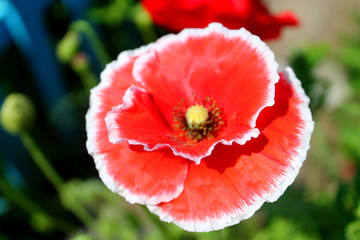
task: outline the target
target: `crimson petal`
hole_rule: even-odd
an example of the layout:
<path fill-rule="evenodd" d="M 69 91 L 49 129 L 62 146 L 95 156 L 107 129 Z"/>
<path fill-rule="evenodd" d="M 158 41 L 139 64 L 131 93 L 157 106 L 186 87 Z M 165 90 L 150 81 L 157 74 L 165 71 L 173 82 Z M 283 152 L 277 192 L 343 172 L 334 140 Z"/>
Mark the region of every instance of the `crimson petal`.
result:
<path fill-rule="evenodd" d="M 155 24 L 174 32 L 178 32 L 185 28 L 202 28 L 213 22 L 219 22 L 229 29 L 238 29 L 243 27 L 263 39 L 271 39 L 279 37 L 281 29 L 286 26 L 298 25 L 298 21 L 295 15 L 290 12 L 285 12 L 275 15 L 271 14 L 267 7 L 262 0 L 190 0 L 142 0 L 141 3 L 150 14 Z"/>
<path fill-rule="evenodd" d="M 86 117 L 86 127 L 88 136 L 87 145 L 88 151 L 93 157 L 101 178 L 110 190 L 123 196 L 128 201 L 132 203 L 153 204 L 169 201 L 178 196 L 183 190 L 183 185 L 187 172 L 187 162 L 183 159 L 174 157 L 169 150 L 167 151 L 148 152 L 128 145 L 128 143 L 112 144 L 108 138 L 108 131 L 105 124 L 105 116 L 115 106 L 122 104 L 122 97 L 127 89 L 132 85 L 139 84 L 133 80 L 132 73 L 133 63 L 138 56 L 148 50 L 148 48 L 142 48 L 138 50 L 120 53 L 118 60 L 113 62 L 107 66 L 101 76 L 101 83 L 91 91 L 90 103 L 90 107 Z"/>
<path fill-rule="evenodd" d="M 287 68 L 284 72 L 280 74 L 281 78 L 276 87 L 275 105 L 263 110 L 260 115 L 257 124 L 261 132 L 259 137 L 248 142 L 244 145 L 235 144 L 228 146 L 220 145 L 216 146 L 211 156 L 204 158 L 200 165 L 190 165 L 183 192 L 179 197 L 170 202 L 147 207 L 154 213 L 159 215 L 162 220 L 172 222 L 189 231 L 206 231 L 217 230 L 237 223 L 252 216 L 257 209 L 266 201 L 272 202 L 282 195 L 285 190 L 294 180 L 305 159 L 314 125 L 308 105 L 309 101 L 302 88 L 300 82 L 295 76 L 291 69 Z"/>

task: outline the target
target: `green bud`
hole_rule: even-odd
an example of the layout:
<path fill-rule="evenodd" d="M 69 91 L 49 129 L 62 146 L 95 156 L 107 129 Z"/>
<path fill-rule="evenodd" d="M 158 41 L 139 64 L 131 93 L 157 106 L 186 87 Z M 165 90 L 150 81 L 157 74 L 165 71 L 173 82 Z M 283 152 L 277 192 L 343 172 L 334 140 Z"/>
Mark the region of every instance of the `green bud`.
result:
<path fill-rule="evenodd" d="M 17 134 L 28 131 L 32 126 L 34 122 L 35 118 L 35 108 L 31 100 L 26 96 L 22 94 L 18 93 L 15 93 L 8 95 L 3 104 L 1 109 L 0 116 L 1 124 L 4 129 L 12 134 Z"/>
<path fill-rule="evenodd" d="M 70 31 L 64 37 L 58 44 L 56 50 L 59 60 L 65 63 L 69 63 L 76 53 L 79 47 L 80 41 L 80 37 L 76 32 Z"/>

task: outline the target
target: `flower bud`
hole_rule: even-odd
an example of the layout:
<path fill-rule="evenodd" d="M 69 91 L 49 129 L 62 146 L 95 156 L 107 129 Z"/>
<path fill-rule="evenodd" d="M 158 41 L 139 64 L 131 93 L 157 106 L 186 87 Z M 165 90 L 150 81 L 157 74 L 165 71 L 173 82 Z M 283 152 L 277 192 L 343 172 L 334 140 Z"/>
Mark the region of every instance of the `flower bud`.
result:
<path fill-rule="evenodd" d="M 56 49 L 57 55 L 60 61 L 66 63 L 70 62 L 73 57 L 76 53 L 78 49 L 80 43 L 80 39 L 79 35 L 75 32 L 69 31 L 64 37 L 58 44 Z"/>
<path fill-rule="evenodd" d="M 2 126 L 5 130 L 13 134 L 18 134 L 26 131 L 30 129 L 34 122 L 35 118 L 35 109 L 33 104 L 31 100 L 26 96 L 22 94 L 18 93 L 15 93 L 8 95 L 3 104 L 1 108 L 0 114 L 0 118 Z"/>

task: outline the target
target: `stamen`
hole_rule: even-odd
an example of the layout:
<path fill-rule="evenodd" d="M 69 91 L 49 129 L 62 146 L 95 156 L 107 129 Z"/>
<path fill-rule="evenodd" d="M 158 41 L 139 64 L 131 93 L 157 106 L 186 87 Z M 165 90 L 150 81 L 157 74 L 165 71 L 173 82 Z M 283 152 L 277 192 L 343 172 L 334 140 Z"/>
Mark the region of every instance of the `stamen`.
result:
<path fill-rule="evenodd" d="M 179 137 L 187 137 L 195 141 L 200 141 L 204 139 L 209 138 L 216 137 L 217 134 L 225 124 L 224 120 L 224 116 L 222 112 L 219 108 L 215 101 L 212 97 L 207 97 L 202 101 L 193 96 L 192 102 L 193 103 L 189 104 L 183 99 L 179 102 L 178 106 L 174 108 L 174 126 L 179 132 Z"/>

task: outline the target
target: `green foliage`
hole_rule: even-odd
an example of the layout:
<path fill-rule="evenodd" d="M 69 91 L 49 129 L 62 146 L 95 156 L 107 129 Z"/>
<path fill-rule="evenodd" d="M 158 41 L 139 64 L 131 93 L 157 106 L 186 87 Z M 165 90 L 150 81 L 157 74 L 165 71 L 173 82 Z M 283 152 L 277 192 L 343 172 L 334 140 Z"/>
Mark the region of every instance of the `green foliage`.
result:
<path fill-rule="evenodd" d="M 98 2 L 97 6 L 90 9 L 88 13 L 90 18 L 96 22 L 104 24 L 112 28 L 116 28 L 120 26 L 128 17 L 129 19 L 129 9 L 131 9 L 132 5 L 134 2 L 134 0 L 113 0 L 106 4 L 101 3 L 103 2 Z"/>
<path fill-rule="evenodd" d="M 346 103 L 342 105 L 335 111 L 334 118 L 336 122 L 338 127 L 338 132 L 337 130 L 338 137 L 337 141 L 343 150 L 350 158 L 360 162 L 360 137 L 359 139 L 360 133 L 360 101 L 355 101 Z"/>
<path fill-rule="evenodd" d="M 37 230 L 37 231 L 44 232 L 50 231 L 54 229 L 54 222 L 47 215 L 40 212 L 37 212 L 31 216 L 30 224 L 34 227 L 33 228 Z"/>
<path fill-rule="evenodd" d="M 360 239 L 360 223 L 359 219 L 348 224 L 346 228 L 346 239 L 349 240 L 356 240 Z"/>
<path fill-rule="evenodd" d="M 325 45 L 316 45 L 312 46 L 308 46 L 304 49 L 295 53 L 290 60 L 290 65 L 293 69 L 297 77 L 301 79 L 302 85 L 306 93 L 310 99 L 310 107 L 313 112 L 318 109 L 322 107 L 325 98 L 325 94 L 328 86 L 322 79 L 318 79 L 314 74 L 314 70 L 317 66 L 324 58 L 329 51 L 328 47 Z"/>
<path fill-rule="evenodd" d="M 360 13 L 357 13 L 354 18 L 356 26 L 356 31 L 346 36 L 342 39 L 343 44 L 339 50 L 339 60 L 344 66 L 346 70 L 349 77 L 348 79 L 353 91 L 359 93 L 360 91 L 360 27 L 359 29 L 360 23 Z"/>
<path fill-rule="evenodd" d="M 47 183 L 46 178 L 37 176 L 39 170 L 28 165 L 18 164 L 26 180 L 24 186 L 14 191 L 2 176 L 0 183 L 1 196 L 8 204 L 6 211 L 0 213 L 0 240 L 15 239 L 60 239 L 83 240 L 130 240 L 134 239 L 153 240 L 216 240 L 220 239 L 281 240 L 289 239 L 300 240 L 353 240 L 360 239 L 360 143 L 360 15 L 356 18 L 358 30 L 343 38 L 336 51 L 325 44 L 309 45 L 293 54 L 290 59 L 290 63 L 311 101 L 310 106 L 316 122 L 310 151 L 303 170 L 295 183 L 278 201 L 272 204 L 266 204 L 251 218 L 228 228 L 207 233 L 197 233 L 187 232 L 174 225 L 160 221 L 158 216 L 151 214 L 146 207 L 130 204 L 106 188 L 93 170 L 92 160 L 85 150 L 84 116 L 88 107 L 88 92 L 98 81 L 98 74 L 93 65 L 98 62 L 102 67 L 121 51 L 134 48 L 154 40 L 163 33 L 154 27 L 148 15 L 136 0 L 114 0 L 102 1 L 98 0 L 87 10 L 86 19 L 69 23 L 64 31 L 58 34 L 64 37 L 58 42 L 57 55 L 62 62 L 69 87 L 68 95 L 53 106 L 52 116 L 48 116 L 39 105 L 38 122 L 34 122 L 35 116 L 34 107 L 27 97 L 20 95 L 10 95 L 5 101 L 1 111 L 1 119 L 3 127 L 13 133 L 19 133 L 35 125 L 35 133 L 41 140 L 37 155 L 45 159 L 40 150 L 47 150 L 52 165 L 63 177 L 55 190 Z M 329 83 L 314 74 L 320 64 L 329 56 L 334 57 L 345 70 L 351 91 L 350 96 L 335 109 L 327 109 L 325 105 Z M 52 125 L 46 121 L 55 117 L 68 131 L 72 141 L 66 142 L 56 133 L 58 126 Z M 6 229 L 5 225 L 27 230 L 25 235 Z M 6 169 L 1 159 L 0 165 L 1 175 Z M 30 99 L 36 99 L 38 95 L 34 92 Z M 61 17 L 69 17 L 64 10 Z M 10 83 L 1 83 L 1 87 L 5 86 Z"/>
<path fill-rule="evenodd" d="M 274 217 L 271 221 L 268 227 L 258 232 L 251 240 L 288 240 L 290 235 L 292 240 L 317 240 L 321 239 L 319 235 L 313 232 L 305 231 L 299 223 L 291 221 L 291 220 L 280 217 Z"/>
<path fill-rule="evenodd" d="M 348 82 L 351 88 L 351 94 L 348 101 L 341 105 L 334 114 L 334 118 L 338 128 L 338 141 L 345 154 L 353 160 L 360 163 L 360 141 L 359 137 L 360 131 L 360 62 L 360 31 L 358 27 L 356 31 L 342 39 L 343 44 L 338 51 L 338 56 L 339 62 L 343 65 L 348 77 Z M 356 23 L 360 27 L 360 14 L 358 13 L 355 17 Z"/>
<path fill-rule="evenodd" d="M 81 233 L 77 234 L 71 237 L 70 240 L 96 240 L 96 239 L 89 235 L 84 233 Z"/>

